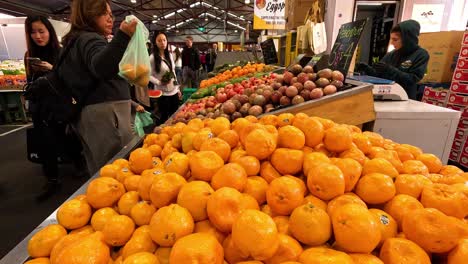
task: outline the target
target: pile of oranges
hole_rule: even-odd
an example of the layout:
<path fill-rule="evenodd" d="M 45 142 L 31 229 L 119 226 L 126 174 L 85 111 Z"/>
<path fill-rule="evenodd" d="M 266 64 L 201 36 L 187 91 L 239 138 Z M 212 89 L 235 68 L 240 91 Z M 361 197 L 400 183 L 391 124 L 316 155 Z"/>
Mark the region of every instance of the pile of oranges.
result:
<path fill-rule="evenodd" d="M 241 77 L 250 74 L 258 72 L 263 72 L 265 65 L 266 64 L 260 63 L 249 63 L 244 66 L 243 67 L 239 66 L 232 68 L 234 69 L 224 71 L 224 72 L 218 74 L 214 77 L 204 80 L 203 79 L 200 83 L 200 88 L 203 88 L 208 87 L 212 85 L 218 84 L 225 81 L 229 81 L 231 79 Z"/>
<path fill-rule="evenodd" d="M 33 259 L 26 263 L 72 264 L 76 263 L 173 264 L 195 263 L 204 264 L 239 264 L 384 263 L 388 264 L 441 262 L 452 264 L 468 263 L 468 185 L 468 174 L 453 166 L 444 166 L 437 157 L 414 146 L 396 143 L 372 132 L 363 132 L 355 126 L 337 124 L 329 120 L 300 114 L 287 114 L 240 118 L 231 123 L 223 117 L 203 120 L 193 119 L 187 124 L 181 123 L 163 128 L 161 134 L 150 134 L 145 138 L 143 147 L 133 151 L 128 160 L 120 159 L 101 168 L 99 177 L 90 182 L 86 193 L 64 203 L 57 212 L 58 223 L 46 227 L 35 234 L 29 242 L 28 251 Z"/>

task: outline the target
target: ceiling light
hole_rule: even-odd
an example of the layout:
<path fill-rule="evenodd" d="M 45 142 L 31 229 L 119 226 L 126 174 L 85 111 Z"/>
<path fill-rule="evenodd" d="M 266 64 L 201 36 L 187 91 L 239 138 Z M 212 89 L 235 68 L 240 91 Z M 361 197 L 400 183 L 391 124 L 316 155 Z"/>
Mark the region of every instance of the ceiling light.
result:
<path fill-rule="evenodd" d="M 205 21 L 208 21 L 208 19 L 209 18 L 205 17 Z"/>
<path fill-rule="evenodd" d="M 233 32 L 237 33 L 239 31 L 237 29 Z"/>
<path fill-rule="evenodd" d="M 130 0 L 131 3 L 137 3 L 137 1 L 135 0 Z"/>
<path fill-rule="evenodd" d="M 240 18 L 244 18 L 243 14 L 242 16 L 241 14 Z"/>
<path fill-rule="evenodd" d="M 153 18 L 157 18 L 157 15 L 153 15 Z"/>
<path fill-rule="evenodd" d="M 153 24 L 157 23 L 157 20 L 153 20 L 152 22 Z"/>
<path fill-rule="evenodd" d="M 250 4 L 250 0 L 245 0 L 245 4 Z"/>

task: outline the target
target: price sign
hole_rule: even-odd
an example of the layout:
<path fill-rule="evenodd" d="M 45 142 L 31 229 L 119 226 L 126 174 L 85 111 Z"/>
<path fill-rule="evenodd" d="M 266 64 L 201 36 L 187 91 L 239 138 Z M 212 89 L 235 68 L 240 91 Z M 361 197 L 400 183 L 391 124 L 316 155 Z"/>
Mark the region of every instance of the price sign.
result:
<path fill-rule="evenodd" d="M 278 63 L 278 59 L 276 50 L 275 45 L 273 39 L 271 39 L 271 38 L 266 40 L 260 44 L 261 46 L 263 56 L 265 65 L 266 64 L 274 64 Z"/>

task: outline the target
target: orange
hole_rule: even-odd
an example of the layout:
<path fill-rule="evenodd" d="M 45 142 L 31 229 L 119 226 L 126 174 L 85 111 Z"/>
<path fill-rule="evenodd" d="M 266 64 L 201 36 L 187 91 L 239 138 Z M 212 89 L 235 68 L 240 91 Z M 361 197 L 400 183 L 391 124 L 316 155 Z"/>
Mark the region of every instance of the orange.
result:
<path fill-rule="evenodd" d="M 344 193 L 345 187 L 345 183 L 343 174 L 340 169 L 336 166 L 331 164 L 324 163 L 319 165 L 312 170 L 309 170 L 307 177 L 307 185 L 310 192 L 315 196 L 323 200 L 327 201 L 332 199 Z"/>
<path fill-rule="evenodd" d="M 187 155 L 181 153 L 175 152 L 167 156 L 163 163 L 164 163 L 164 167 L 167 173 L 168 172 L 173 172 L 178 174 L 184 177 L 186 176 L 189 170 L 189 159 Z"/>
<path fill-rule="evenodd" d="M 153 157 L 159 157 L 161 154 L 162 150 L 161 146 L 155 144 L 155 145 L 148 146 L 147 148 L 150 152 Z"/>
<path fill-rule="evenodd" d="M 278 233 L 288 235 L 292 235 L 289 229 L 289 217 L 287 216 L 274 216 L 273 219 L 277 227 Z"/>
<path fill-rule="evenodd" d="M 449 254 L 447 259 L 447 263 L 450 264 L 461 264 L 465 262 L 468 258 L 468 239 L 460 239 L 456 248 L 453 249 Z"/>
<path fill-rule="evenodd" d="M 229 162 L 234 162 L 239 158 L 247 155 L 246 151 L 242 149 L 236 149 L 231 152 L 231 156 L 230 157 Z"/>
<path fill-rule="evenodd" d="M 353 143 L 365 154 L 371 153 L 370 152 L 372 145 L 371 141 L 369 139 L 366 135 L 359 133 L 355 133 L 352 135 L 353 139 Z"/>
<path fill-rule="evenodd" d="M 154 157 L 152 158 L 153 164 L 153 169 L 156 168 L 160 168 L 164 169 L 164 165 L 162 161 L 159 157 Z M 147 171 L 146 169 L 143 173 L 146 171 Z"/>
<path fill-rule="evenodd" d="M 196 149 L 195 148 L 194 146 L 195 142 L 195 138 L 197 134 L 198 133 L 192 132 L 186 132 L 188 133 L 183 133 L 181 140 L 181 145 L 182 151 L 186 154 L 192 150 Z M 163 159 L 163 152 L 166 156 L 169 151 L 177 152 L 170 149 L 169 149 L 164 152 L 164 148 L 162 153 L 161 156 Z"/>
<path fill-rule="evenodd" d="M 223 264 L 224 260 L 224 255 L 223 248 L 214 236 L 204 233 L 194 233 L 181 238 L 175 243 L 171 251 L 169 259 L 170 263 L 188 263 L 211 264 Z"/>
<path fill-rule="evenodd" d="M 369 204 L 379 204 L 384 203 L 392 199 L 395 195 L 396 191 L 395 186 L 391 177 L 384 174 L 378 173 L 370 173 L 362 177 L 357 184 L 355 192 L 362 200 Z"/>
<path fill-rule="evenodd" d="M 311 194 L 307 196 L 304 199 L 302 204 L 311 204 L 325 211 L 327 210 L 327 203 Z"/>
<path fill-rule="evenodd" d="M 211 122 L 210 121 L 209 127 L 211 130 L 216 136 L 222 133 L 222 132 L 230 129 L 231 125 L 228 119 L 224 117 L 219 117 L 217 118 Z"/>
<path fill-rule="evenodd" d="M 147 252 L 141 252 L 128 256 L 123 262 L 123 264 L 160 264 L 159 260 L 158 259 L 154 254 Z"/>
<path fill-rule="evenodd" d="M 421 196 L 420 200 L 424 207 L 429 208 L 435 208 L 447 215 L 456 217 L 462 219 L 468 216 L 468 191 L 463 192 L 456 185 L 436 184 L 424 186 Z"/>
<path fill-rule="evenodd" d="M 377 257 L 373 255 L 369 254 L 362 254 L 356 253 L 354 254 L 349 254 L 350 258 L 351 257 L 355 264 L 384 264 L 384 262 Z"/>
<path fill-rule="evenodd" d="M 275 214 L 282 215 L 288 215 L 297 207 L 302 204 L 304 197 L 304 193 L 302 188 L 298 181 L 288 177 L 279 177 L 271 182 L 267 190 L 266 195 L 267 202 L 270 207 Z"/>
<path fill-rule="evenodd" d="M 59 208 L 56 215 L 58 223 L 67 229 L 75 229 L 80 228 L 88 224 L 88 223 L 91 218 L 91 206 L 84 200 L 74 199 L 67 201 L 63 204 Z"/>
<path fill-rule="evenodd" d="M 270 162 L 280 174 L 285 175 L 292 175 L 296 174 L 302 170 L 303 163 L 304 159 L 304 155 L 302 151 L 293 149 L 282 148 L 278 148 L 272 154 Z"/>
<path fill-rule="evenodd" d="M 451 185 L 462 183 L 462 184 L 468 181 L 468 173 L 461 173 L 459 174 L 453 174 L 444 176 L 439 174 L 429 174 L 428 177 L 433 183 L 439 183 Z"/>
<path fill-rule="evenodd" d="M 129 162 L 125 159 L 122 158 L 118 159 L 117 159 L 111 164 L 119 166 L 120 168 L 127 167 L 128 167 Z"/>
<path fill-rule="evenodd" d="M 349 192 L 353 190 L 359 179 L 361 175 L 362 171 L 362 167 L 359 162 L 353 159 L 348 158 L 344 158 L 342 159 L 332 159 L 332 163 L 338 167 L 342 172 L 344 177 L 345 183 L 345 192 Z"/>
<path fill-rule="evenodd" d="M 150 195 L 149 195 L 152 183 L 155 176 L 161 174 L 165 173 L 165 170 L 160 168 L 154 168 L 156 169 L 147 170 L 143 172 L 139 183 L 138 190 L 140 197 L 144 200 L 150 201 Z"/>
<path fill-rule="evenodd" d="M 381 239 L 380 227 L 373 215 L 367 209 L 360 205 L 354 204 L 346 204 L 336 209 L 331 217 L 332 219 L 333 231 L 337 245 L 342 248 L 347 252 L 354 253 L 369 253 L 373 251 L 379 243 Z"/>
<path fill-rule="evenodd" d="M 176 204 L 172 204 L 161 208 L 152 216 L 150 223 L 150 233 L 151 237 L 158 245 L 166 247 L 173 246 L 176 241 L 181 238 L 192 233 L 194 229 L 194 223 L 193 219 L 188 210 Z"/>
<path fill-rule="evenodd" d="M 343 252 L 323 247 L 314 247 L 304 250 L 298 259 L 299 263 L 306 264 L 323 264 L 330 263 L 351 264 L 355 264 L 350 256 Z"/>
<path fill-rule="evenodd" d="M 131 152 L 129 159 L 129 167 L 132 171 L 133 173 L 137 174 L 141 174 L 144 170 L 153 168 L 152 158 L 153 156 L 151 152 L 147 149 L 142 148 L 138 148 Z"/>
<path fill-rule="evenodd" d="M 50 253 L 57 242 L 63 237 L 67 235 L 67 231 L 61 225 L 55 224 L 46 226 L 32 236 L 28 243 L 27 249 L 30 256 L 34 258 L 45 257 L 49 257 Z"/>
<path fill-rule="evenodd" d="M 191 127 L 193 130 L 197 131 L 205 127 L 204 126 L 203 120 L 202 120 L 198 118 L 193 118 L 195 119 L 191 119 L 187 124 L 187 127 Z"/>
<path fill-rule="evenodd" d="M 275 179 L 282 176 L 280 174 L 269 161 L 263 161 L 260 168 L 260 174 L 262 178 L 263 178 L 269 183 Z"/>
<path fill-rule="evenodd" d="M 268 182 L 263 178 L 258 176 L 251 176 L 247 178 L 247 181 L 244 189 L 244 193 L 248 194 L 255 198 L 256 199 L 258 204 L 261 205 L 266 201 L 266 193 L 269 186 Z"/>
<path fill-rule="evenodd" d="M 61 250 L 56 259 L 56 263 L 85 263 L 104 264 L 108 264 L 110 260 L 110 250 L 108 246 L 103 242 L 103 234 L 99 231 L 80 239 L 73 243 L 72 243 Z"/>
<path fill-rule="evenodd" d="M 164 147 L 161 153 L 161 159 L 163 159 L 163 160 L 170 154 L 175 152 L 179 152 L 178 151 L 176 148 L 172 147 L 171 142 L 168 142 Z M 185 151 L 184 152 L 185 154 Z"/>
<path fill-rule="evenodd" d="M 380 135 L 374 132 L 366 131 L 362 133 L 362 134 L 367 136 L 373 146 L 378 147 L 383 147 L 384 145 L 384 138 Z"/>
<path fill-rule="evenodd" d="M 444 165 L 446 166 L 442 166 L 441 170 L 439 171 L 439 175 L 440 174 L 444 176 L 448 176 L 450 175 L 463 173 L 463 170 L 462 170 L 455 166 L 451 165 Z"/>
<path fill-rule="evenodd" d="M 126 177 L 124 181 L 124 186 L 127 191 L 138 191 L 139 185 L 141 178 L 141 176 L 139 175 L 133 175 Z"/>
<path fill-rule="evenodd" d="M 411 154 L 416 158 L 420 155 L 423 154 L 422 150 L 419 148 L 418 147 L 407 144 L 401 144 L 401 146 L 405 147 L 410 150 Z"/>
<path fill-rule="evenodd" d="M 119 214 L 115 211 L 115 210 L 109 207 L 105 207 L 98 210 L 93 214 L 91 220 L 91 224 L 94 230 L 98 231 L 102 231 L 106 222 L 112 217 Z"/>
<path fill-rule="evenodd" d="M 249 256 L 256 260 L 265 260 L 273 257 L 279 247 L 280 241 L 275 223 L 270 216 L 257 210 L 251 210 L 249 209 L 242 212 L 235 220 L 232 226 L 232 240 L 234 244 L 244 256 Z"/>
<path fill-rule="evenodd" d="M 219 189 L 223 187 L 229 187 L 239 190 L 237 191 L 243 192 L 247 182 L 247 174 L 244 168 L 240 165 L 236 163 L 228 163 L 218 170 L 212 178 L 211 181 L 211 185 L 215 190 Z"/>
<path fill-rule="evenodd" d="M 177 197 L 177 203 L 181 206 L 187 209 L 191 214 L 195 221 L 201 221 L 207 219 L 207 213 L 206 208 L 208 199 L 214 192 L 213 188 L 207 183 L 202 181 L 193 181 L 186 184 L 181 188 Z"/>
<path fill-rule="evenodd" d="M 403 172 L 403 164 L 399 158 L 398 154 L 396 151 L 392 150 L 385 150 L 383 151 L 378 153 L 373 157 L 376 158 L 383 158 L 390 162 L 400 174 L 401 173 Z"/>
<path fill-rule="evenodd" d="M 239 136 L 240 138 L 241 133 L 245 127 L 247 127 L 250 123 L 247 119 L 243 118 L 239 118 L 232 122 L 231 126 L 232 130 L 234 130 Z"/>
<path fill-rule="evenodd" d="M 211 195 L 209 197 L 207 203 L 207 213 L 208 217 L 211 222 L 216 228 L 222 232 L 229 232 L 235 219 L 240 213 L 241 211 L 245 209 L 243 206 L 243 196 L 240 192 L 235 189 L 228 187 L 224 187 L 217 190 Z"/>
<path fill-rule="evenodd" d="M 414 160 L 415 158 L 410 149 L 407 147 L 400 145 L 396 145 L 394 149 L 397 153 L 399 157 L 399 159 L 403 162 L 407 161 L 408 160 Z"/>
<path fill-rule="evenodd" d="M 293 236 L 301 242 L 307 245 L 312 246 L 316 246 L 321 245 L 330 239 L 332 230 L 330 218 L 326 212 L 318 207 L 317 207 L 312 204 L 306 204 L 298 207 L 293 211 L 289 219 L 289 229 Z"/>
<path fill-rule="evenodd" d="M 331 151 L 334 152 L 342 152 L 347 150 L 350 149 L 353 142 L 353 138 L 351 132 L 345 126 L 341 125 L 338 125 L 333 127 L 326 130 L 325 133 L 323 141 L 326 148 Z"/>
<path fill-rule="evenodd" d="M 425 164 L 421 161 L 417 160 L 408 160 L 403 163 L 403 173 L 406 174 L 417 174 L 428 175 L 429 173 L 429 171 Z"/>
<path fill-rule="evenodd" d="M 105 207 L 109 207 L 119 200 L 121 196 L 125 193 L 125 189 L 123 184 L 112 178 L 106 177 L 101 177 L 93 180 L 89 183 L 86 194 L 88 203 L 95 209 L 99 209 Z"/>
<path fill-rule="evenodd" d="M 245 170 L 248 176 L 253 176 L 258 175 L 258 174 L 260 170 L 260 163 L 258 159 L 256 157 L 252 156 L 243 156 L 234 160 L 233 162 L 238 164 L 242 166 Z"/>
<path fill-rule="evenodd" d="M 229 160 L 229 157 L 231 153 L 231 148 L 229 144 L 225 141 L 219 138 L 212 138 L 203 142 L 200 148 L 200 151 L 212 151 L 216 153 L 226 162 Z"/>
<path fill-rule="evenodd" d="M 415 198 L 411 196 L 403 194 L 397 194 L 393 199 L 386 203 L 384 207 L 384 211 L 391 215 L 397 223 L 400 230 L 401 230 L 403 219 L 403 217 L 409 214 L 418 209 L 424 208 L 422 204 Z"/>
<path fill-rule="evenodd" d="M 315 168 L 323 163 L 331 163 L 330 159 L 324 154 L 319 152 L 315 152 L 307 154 L 304 157 L 303 170 L 305 175 L 308 175 L 310 169 L 315 169 Z"/>
<path fill-rule="evenodd" d="M 305 145 L 312 148 L 316 146 L 321 143 L 324 138 L 324 128 L 322 124 L 318 121 L 315 119 L 309 117 L 305 117 L 303 118 L 294 118 L 292 125 L 296 127 L 302 131 L 304 133 L 305 137 Z"/>
<path fill-rule="evenodd" d="M 149 146 L 155 144 L 156 139 L 158 138 L 158 134 L 153 133 L 145 135 L 144 144 L 147 144 Z"/>
<path fill-rule="evenodd" d="M 419 198 L 424 187 L 424 186 L 432 184 L 430 180 L 422 175 L 418 174 L 401 174 L 396 178 L 395 183 L 396 193 L 399 194 L 406 194 L 414 197 L 418 199 Z"/>
<path fill-rule="evenodd" d="M 170 253 L 172 249 L 172 247 L 160 247 L 158 248 L 157 248 L 154 254 L 158 259 L 160 263 L 161 264 L 169 264 L 169 261 Z"/>
<path fill-rule="evenodd" d="M 425 251 L 415 243 L 409 240 L 402 238 L 388 238 L 384 243 L 380 252 L 380 258 L 383 262 L 387 264 L 413 263 L 430 264 L 431 260 Z"/>
<path fill-rule="evenodd" d="M 100 177 L 108 177 L 115 178 L 117 177 L 117 173 L 120 169 L 121 167 L 117 165 L 113 164 L 106 164 L 100 169 L 99 173 Z"/>
<path fill-rule="evenodd" d="M 379 209 L 375 209 L 373 208 L 368 211 L 373 215 L 377 222 L 380 228 L 381 235 L 381 239 L 379 243 L 379 247 L 383 244 L 385 240 L 389 238 L 396 237 L 398 227 L 396 222 L 391 215 Z"/>
<path fill-rule="evenodd" d="M 91 225 L 86 225 L 82 227 L 71 231 L 70 232 L 69 234 L 87 234 L 85 235 L 90 234 L 95 232 L 95 231 Z"/>
<path fill-rule="evenodd" d="M 218 242 L 222 244 L 224 240 L 226 237 L 226 235 L 218 230 L 213 226 L 209 220 L 205 220 L 203 221 L 195 222 L 194 233 L 207 233 L 213 235 L 217 238 Z"/>
<path fill-rule="evenodd" d="M 139 202 L 139 196 L 138 192 L 134 191 L 131 191 L 126 193 L 119 199 L 118 204 L 117 203 L 119 213 L 123 215 L 130 215 L 130 210 L 131 210 L 133 206 Z"/>
<path fill-rule="evenodd" d="M 290 113 L 283 113 L 279 115 L 278 114 L 277 125 L 278 127 L 282 127 L 288 125 L 292 125 L 294 120 L 294 115 Z"/>
<path fill-rule="evenodd" d="M 293 261 L 298 259 L 300 255 L 303 251 L 301 244 L 296 240 L 290 236 L 282 234 L 279 234 L 279 246 L 273 257 L 263 261 L 266 264 L 278 264 L 283 263 L 286 261 Z"/>
<path fill-rule="evenodd" d="M 172 146 L 180 151 L 181 149 L 182 151 L 182 141 L 183 133 L 177 133 L 171 138 L 171 142 L 170 140 Z M 158 156 L 162 153 L 160 151 Z M 159 146 L 157 145 L 152 145 L 155 146 Z M 162 152 L 162 149 L 161 150 Z"/>
<path fill-rule="evenodd" d="M 233 242 L 231 234 L 229 234 L 223 242 L 223 248 L 225 260 L 229 263 L 238 263 L 245 260 L 249 259 L 248 255 L 243 255 L 243 254 L 239 249 Z"/>
<path fill-rule="evenodd" d="M 346 204 L 355 204 L 363 206 L 361 207 L 367 208 L 367 205 L 360 198 L 360 197 L 353 193 L 346 193 L 344 194 L 339 196 L 328 202 L 325 209 L 329 216 L 331 217 L 336 209 Z"/>
<path fill-rule="evenodd" d="M 224 165 L 224 161 L 219 155 L 212 151 L 201 151 L 196 153 L 191 156 L 189 161 L 192 178 L 193 177 L 198 180 L 210 181 L 214 174 Z"/>
<path fill-rule="evenodd" d="M 127 167 L 122 167 L 117 173 L 116 180 L 123 184 L 127 178 L 133 175 L 136 175 Z"/>
<path fill-rule="evenodd" d="M 187 183 L 183 177 L 176 173 L 163 173 L 165 174 L 156 175 L 153 180 L 150 191 L 150 198 L 152 203 L 156 208 L 160 208 L 168 205 L 171 203 L 176 201 L 179 192 L 183 185 Z"/>
<path fill-rule="evenodd" d="M 156 208 L 151 204 L 147 201 L 140 201 L 132 207 L 130 211 L 130 215 L 129 215 L 135 223 L 135 224 L 139 226 L 148 225 L 150 222 L 152 215 L 156 212 Z"/>
<path fill-rule="evenodd" d="M 339 158 L 350 158 L 355 160 L 361 164 L 363 166 L 368 160 L 368 159 L 361 150 L 356 147 L 352 146 L 350 149 L 339 154 Z"/>
<path fill-rule="evenodd" d="M 104 236 L 104 240 L 108 245 L 113 246 L 121 246 L 125 245 L 133 234 L 135 227 L 133 220 L 127 216 L 123 215 L 116 215 L 111 217 L 105 224 L 102 232 Z"/>
<path fill-rule="evenodd" d="M 185 126 L 185 124 L 179 123 L 175 125 L 175 128 L 174 133 L 168 134 L 162 133 L 157 136 L 154 141 L 154 143 L 161 146 L 161 147 L 165 145 L 174 134 L 179 133 L 181 132 L 179 131 L 181 126 Z"/>
<path fill-rule="evenodd" d="M 227 130 L 225 131 L 224 131 L 218 135 L 218 138 L 225 141 L 226 142 L 230 145 L 231 149 L 236 147 L 239 143 L 239 137 L 237 133 L 233 130 Z"/>
<path fill-rule="evenodd" d="M 399 174 L 398 172 L 392 164 L 387 160 L 383 158 L 375 158 L 373 159 L 368 161 L 364 164 L 363 168 L 362 175 L 366 175 L 372 173 L 379 173 L 387 175 L 391 177 L 392 178 L 396 178 Z"/>
<path fill-rule="evenodd" d="M 260 129 L 255 129 L 249 133 L 246 137 L 244 146 L 246 151 L 248 155 L 253 156 L 260 160 L 268 158 L 275 150 L 277 145 L 276 138 L 268 132 L 264 130 Z"/>
<path fill-rule="evenodd" d="M 299 129 L 296 127 L 289 125 L 282 127 L 278 129 L 278 147 L 288 148 L 293 149 L 302 149 L 305 145 L 305 136 L 303 132 Z"/>
<path fill-rule="evenodd" d="M 250 123 L 243 127 L 239 134 L 239 137 L 241 144 L 245 146 L 245 142 L 248 135 L 254 130 L 259 129 L 268 132 L 266 128 L 267 127 L 263 125 L 258 123 Z"/>
<path fill-rule="evenodd" d="M 278 118 L 277 116 L 273 115 L 265 115 L 259 119 L 259 123 L 263 124 L 264 125 L 268 125 L 277 126 Z"/>
<path fill-rule="evenodd" d="M 155 250 L 157 246 L 156 245 L 152 240 L 149 234 L 149 228 L 147 225 L 136 230 L 131 238 L 125 245 L 122 249 L 122 256 L 125 261 L 129 256 L 130 256 L 136 253 L 143 252 L 153 253 Z M 141 228 L 147 229 L 143 232 L 137 234 L 137 230 L 141 230 Z"/>
<path fill-rule="evenodd" d="M 89 235 L 90 234 L 94 233 L 94 231 L 90 233 L 85 233 L 71 234 L 71 233 L 62 237 L 54 246 L 50 254 L 50 261 L 49 263 L 55 264 L 57 263 L 57 259 L 63 250 L 65 248 L 69 246 L 79 240 Z"/>
<path fill-rule="evenodd" d="M 49 259 L 50 258 L 36 258 L 25 262 L 24 264 L 49 264 L 51 263 Z"/>

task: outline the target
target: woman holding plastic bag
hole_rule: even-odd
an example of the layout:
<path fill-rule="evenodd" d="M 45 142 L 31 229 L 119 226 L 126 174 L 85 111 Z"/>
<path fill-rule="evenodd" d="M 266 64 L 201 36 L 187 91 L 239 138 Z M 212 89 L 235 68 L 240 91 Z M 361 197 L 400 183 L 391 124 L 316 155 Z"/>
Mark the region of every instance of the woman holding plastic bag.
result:
<path fill-rule="evenodd" d="M 150 82 L 154 84 L 155 89 L 161 90 L 163 94 L 158 100 L 158 106 L 161 116 L 161 123 L 164 123 L 172 114 L 176 112 L 179 106 L 179 101 L 181 97 L 181 93 L 176 80 L 175 67 L 174 61 L 171 53 L 170 53 L 168 48 L 167 37 L 165 33 L 160 32 L 156 35 L 154 48 L 154 52 L 150 57 L 151 71 Z"/>
<path fill-rule="evenodd" d="M 71 30 L 64 38 L 64 47 L 70 45 L 69 52 L 58 70 L 67 87 L 80 93 L 77 101 L 82 102 L 83 108 L 78 119 L 74 125 L 80 137 L 89 172 L 93 174 L 127 144 L 133 137 L 131 126 L 131 113 L 129 84 L 119 76 L 119 64 L 134 33 L 137 25 L 136 21 L 123 21 L 110 43 L 106 38 L 112 34 L 113 26 L 113 15 L 108 0 L 74 0 L 72 4 L 71 23 Z"/>

